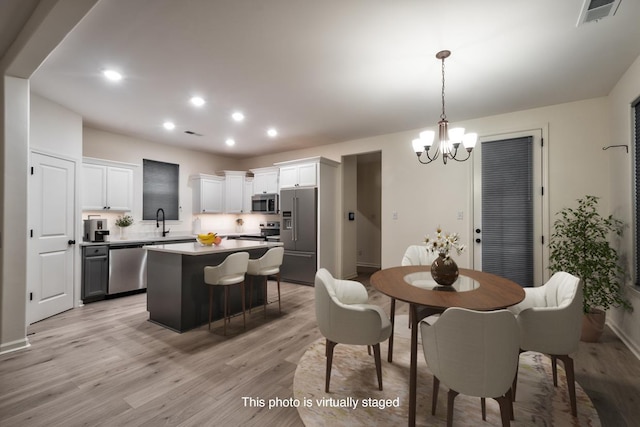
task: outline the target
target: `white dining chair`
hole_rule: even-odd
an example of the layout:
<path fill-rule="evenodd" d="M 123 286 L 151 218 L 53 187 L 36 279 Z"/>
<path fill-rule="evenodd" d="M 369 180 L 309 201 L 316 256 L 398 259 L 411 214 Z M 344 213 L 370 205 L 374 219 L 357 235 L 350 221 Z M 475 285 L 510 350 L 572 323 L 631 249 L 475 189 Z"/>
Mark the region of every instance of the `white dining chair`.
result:
<path fill-rule="evenodd" d="M 403 256 L 401 263 L 402 266 L 416 265 L 431 265 L 437 256 L 437 253 L 432 253 L 426 250 L 426 245 L 411 245 L 407 247 L 407 248 Z"/>
<path fill-rule="evenodd" d="M 454 399 L 459 393 L 484 398 L 492 398 L 499 402 L 502 426 L 509 426 L 513 415 L 511 391 L 512 382 L 517 369 L 519 349 L 519 332 L 517 323 L 512 313 L 507 310 L 487 311 L 477 311 L 453 307 L 444 311 L 433 325 L 425 323 L 420 324 L 424 356 L 433 375 L 432 414 L 435 415 L 440 381 L 449 388 L 447 411 L 447 425 L 452 426 L 454 411 Z M 483 401 L 483 420 L 485 414 Z"/>
<path fill-rule="evenodd" d="M 328 270 L 322 268 L 316 272 L 315 281 L 315 308 L 318 327 L 321 333 L 326 339 L 326 369 L 325 392 L 329 393 L 329 388 L 334 347 L 338 344 L 364 345 L 373 347 L 379 391 L 383 389 L 380 349 L 380 343 L 389 338 L 391 331 L 391 324 L 385 313 L 380 307 L 368 303 L 368 294 L 366 288 L 360 283 L 355 281 L 335 279 Z"/>
<path fill-rule="evenodd" d="M 570 354 L 575 353 L 578 349 L 583 311 L 583 292 L 581 279 L 566 272 L 557 272 L 543 286 L 531 288 L 525 288 L 525 297 L 523 301 L 509 308 L 516 316 L 520 331 L 520 352 L 534 351 L 550 355 L 552 363 L 553 384 L 557 387 L 557 360 L 561 360 L 564 364 L 572 415 L 577 417 L 577 405 L 575 391 L 575 385 L 574 364 Z M 517 370 L 513 385 L 513 396 L 515 401 L 517 381 Z"/>

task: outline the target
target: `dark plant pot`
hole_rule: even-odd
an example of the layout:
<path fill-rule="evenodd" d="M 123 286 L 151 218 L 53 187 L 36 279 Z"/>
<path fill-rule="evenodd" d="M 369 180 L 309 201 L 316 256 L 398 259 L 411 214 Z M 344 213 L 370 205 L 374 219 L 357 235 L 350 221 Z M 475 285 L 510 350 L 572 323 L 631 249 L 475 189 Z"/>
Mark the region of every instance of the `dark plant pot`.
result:
<path fill-rule="evenodd" d="M 435 282 L 442 286 L 451 286 L 457 279 L 459 275 L 459 270 L 457 265 L 451 257 L 447 258 L 442 254 L 441 254 L 432 262 L 430 272 Z"/>
<path fill-rule="evenodd" d="M 598 342 L 604 330 L 606 315 L 605 311 L 598 309 L 591 309 L 591 312 L 583 315 L 581 335 L 581 341 L 586 342 Z"/>

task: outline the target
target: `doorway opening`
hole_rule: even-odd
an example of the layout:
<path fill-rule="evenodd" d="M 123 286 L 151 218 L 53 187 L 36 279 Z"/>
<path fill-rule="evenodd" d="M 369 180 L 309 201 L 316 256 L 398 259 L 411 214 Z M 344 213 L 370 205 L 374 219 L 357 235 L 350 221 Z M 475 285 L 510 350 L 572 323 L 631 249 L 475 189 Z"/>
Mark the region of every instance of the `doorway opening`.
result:
<path fill-rule="evenodd" d="M 356 277 L 358 273 L 369 273 L 381 268 L 381 151 L 362 153 L 343 157 L 343 205 L 345 213 L 343 219 L 343 253 L 342 274 L 344 278 L 351 278 Z"/>

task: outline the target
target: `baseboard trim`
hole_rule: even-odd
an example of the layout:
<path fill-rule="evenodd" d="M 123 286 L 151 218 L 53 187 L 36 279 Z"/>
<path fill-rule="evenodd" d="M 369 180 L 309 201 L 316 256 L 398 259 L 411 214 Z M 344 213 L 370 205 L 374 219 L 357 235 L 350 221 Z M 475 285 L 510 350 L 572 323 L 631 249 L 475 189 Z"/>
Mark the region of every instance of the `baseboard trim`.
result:
<path fill-rule="evenodd" d="M 8 343 L 0 344 L 0 355 L 2 355 L 16 351 L 25 349 L 31 346 L 28 339 L 25 337 L 24 339 L 16 340 Z"/>
<path fill-rule="evenodd" d="M 370 268 L 378 270 L 380 269 L 380 265 L 379 264 L 369 263 L 357 263 L 357 268 Z"/>
<path fill-rule="evenodd" d="M 614 323 L 607 321 L 606 323 L 627 347 L 636 357 L 640 361 L 640 348 L 620 329 Z"/>
<path fill-rule="evenodd" d="M 357 272 L 353 273 L 349 273 L 344 276 L 345 281 L 346 280 L 350 280 L 356 278 L 358 274 L 357 275 Z"/>

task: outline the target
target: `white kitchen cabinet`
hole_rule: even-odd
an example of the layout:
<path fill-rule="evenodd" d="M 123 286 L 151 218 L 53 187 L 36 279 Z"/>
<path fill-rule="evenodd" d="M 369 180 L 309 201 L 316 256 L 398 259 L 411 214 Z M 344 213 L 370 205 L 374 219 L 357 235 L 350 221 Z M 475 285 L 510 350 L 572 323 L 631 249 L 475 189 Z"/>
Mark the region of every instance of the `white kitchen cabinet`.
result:
<path fill-rule="evenodd" d="M 236 171 L 224 171 L 224 213 L 243 213 L 244 209 L 244 199 L 243 195 L 244 193 L 246 172 Z"/>
<path fill-rule="evenodd" d="M 253 186 L 253 194 L 279 193 L 279 173 L 280 169 L 276 167 L 269 167 L 267 168 L 250 169 L 254 175 Z"/>
<path fill-rule="evenodd" d="M 134 172 L 133 167 L 121 166 L 111 166 L 103 164 L 91 163 L 84 161 L 82 167 L 82 209 L 86 211 L 108 210 L 115 211 L 131 211 L 133 206 L 133 178 Z"/>
<path fill-rule="evenodd" d="M 254 193 L 254 178 L 246 177 L 245 179 L 243 197 L 243 213 L 251 213 L 252 207 L 252 196 Z"/>
<path fill-rule="evenodd" d="M 191 177 L 193 192 L 192 198 L 193 200 L 193 214 L 206 213 L 223 213 L 223 211 L 225 177 L 201 174 Z"/>
<path fill-rule="evenodd" d="M 307 163 L 294 164 L 280 167 L 280 188 L 288 188 L 302 186 L 317 186 L 317 163 L 311 162 Z"/>

